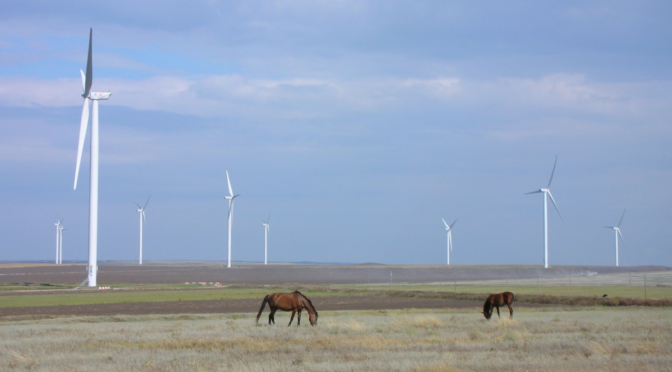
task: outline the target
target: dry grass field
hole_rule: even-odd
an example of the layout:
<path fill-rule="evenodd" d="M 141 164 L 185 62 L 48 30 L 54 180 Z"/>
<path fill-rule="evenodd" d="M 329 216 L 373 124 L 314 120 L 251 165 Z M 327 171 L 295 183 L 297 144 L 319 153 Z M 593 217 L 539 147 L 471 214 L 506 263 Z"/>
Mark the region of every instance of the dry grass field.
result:
<path fill-rule="evenodd" d="M 253 314 L 160 315 L 62 318 L 0 322 L 0 371 L 345 371 L 623 371 L 672 371 L 672 311 L 667 308 L 596 308 L 556 311 L 533 309 L 517 311 L 513 321 L 507 319 L 486 321 L 476 310 L 418 310 L 321 312 L 318 326 L 285 327 L 289 317 L 286 313 L 276 315 L 278 326 L 266 326 L 267 311 L 256 326 Z"/>

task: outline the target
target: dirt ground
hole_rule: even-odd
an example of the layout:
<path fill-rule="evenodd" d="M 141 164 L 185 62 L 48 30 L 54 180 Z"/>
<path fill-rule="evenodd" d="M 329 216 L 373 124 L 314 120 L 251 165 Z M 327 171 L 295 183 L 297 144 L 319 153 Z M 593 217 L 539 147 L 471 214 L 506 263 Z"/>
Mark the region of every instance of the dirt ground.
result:
<path fill-rule="evenodd" d="M 0 318 L 31 317 L 95 316 L 136 315 L 161 314 L 193 314 L 216 313 L 249 313 L 254 317 L 258 311 L 263 299 L 244 299 L 185 301 L 131 303 L 57 306 L 0 308 Z M 318 311 L 351 310 L 387 310 L 412 308 L 419 309 L 474 309 L 477 313 L 482 305 L 481 301 L 467 301 L 388 297 L 342 296 L 336 297 L 311 297 L 312 301 Z M 520 304 L 514 304 L 514 308 L 545 307 L 548 305 Z M 268 315 L 268 306 L 263 313 Z M 509 310 L 503 309 L 503 314 Z M 263 314 L 261 319 L 267 319 Z"/>
<path fill-rule="evenodd" d="M 133 263 L 99 263 L 98 286 L 126 283 L 142 283 L 147 284 L 193 282 L 220 282 L 224 284 L 243 284 L 266 285 L 292 283 L 301 284 L 346 284 L 389 283 L 392 278 L 393 283 L 448 282 L 468 280 L 542 278 L 580 276 L 588 272 L 602 273 L 661 271 L 668 268 L 652 266 L 630 267 L 615 267 L 569 266 L 544 269 L 540 266 L 461 266 L 457 265 L 445 266 L 431 266 L 346 265 L 235 264 L 231 269 L 217 263 L 185 264 L 148 263 L 141 266 Z M 61 265 L 45 264 L 7 264 L 0 266 L 0 284 L 15 283 L 81 283 L 86 277 L 86 264 L 65 264 Z"/>

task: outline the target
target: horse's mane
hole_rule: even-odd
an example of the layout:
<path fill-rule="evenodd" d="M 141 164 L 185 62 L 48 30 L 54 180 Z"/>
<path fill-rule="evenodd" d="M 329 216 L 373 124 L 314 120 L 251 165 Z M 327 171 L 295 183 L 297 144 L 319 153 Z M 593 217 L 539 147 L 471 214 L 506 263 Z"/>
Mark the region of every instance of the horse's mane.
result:
<path fill-rule="evenodd" d="M 318 313 L 316 309 L 312 303 L 312 301 L 304 295 L 298 291 L 293 292 L 296 293 L 300 295 L 305 299 L 306 299 L 312 308 L 315 313 L 316 317 L 318 314 Z"/>

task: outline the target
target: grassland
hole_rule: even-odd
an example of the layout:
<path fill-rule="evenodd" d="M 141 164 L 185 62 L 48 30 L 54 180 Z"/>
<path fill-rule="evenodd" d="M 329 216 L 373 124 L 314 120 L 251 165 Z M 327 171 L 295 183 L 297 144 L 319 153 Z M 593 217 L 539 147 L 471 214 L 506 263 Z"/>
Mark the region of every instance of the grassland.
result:
<path fill-rule="evenodd" d="M 578 297 L 597 298 L 606 305 L 614 306 L 614 298 L 634 299 L 644 299 L 644 288 L 624 286 L 601 286 L 597 287 L 581 286 L 551 286 L 541 287 L 537 296 L 537 287 L 521 286 L 488 286 L 416 285 L 393 285 L 391 291 L 388 286 L 372 285 L 354 285 L 308 286 L 303 285 L 255 286 L 234 286 L 214 288 L 206 288 L 199 286 L 153 285 L 138 285 L 132 286 L 117 286 L 127 290 L 83 291 L 35 291 L 31 292 L 9 291 L 0 296 L 0 308 L 15 307 L 106 304 L 150 302 L 215 300 L 232 299 L 261 298 L 270 292 L 288 292 L 298 289 L 310 297 L 322 297 L 364 295 L 403 296 L 405 292 L 412 297 L 463 299 L 464 300 L 483 300 L 483 294 L 500 292 L 508 290 L 515 293 L 518 301 L 533 303 L 555 303 L 565 305 L 599 305 L 599 302 L 591 303 L 580 301 L 566 300 L 570 297 Z M 672 301 L 672 287 L 653 287 L 647 289 L 646 299 Z M 641 303 L 621 303 L 621 305 L 645 305 Z M 602 294 L 608 294 L 608 300 L 602 301 Z"/>
<path fill-rule="evenodd" d="M 557 371 L 663 371 L 672 369 L 672 313 L 669 309 L 633 308 L 567 311 L 517 311 L 513 321 L 507 319 L 487 321 L 479 314 L 450 311 L 418 311 L 321 312 L 318 327 L 255 326 L 253 314 L 91 317 L 0 323 L 0 371 L 245 371 L 307 370 L 312 371 L 480 371 L 484 370 Z M 288 314 L 277 314 L 278 323 L 285 323 Z"/>

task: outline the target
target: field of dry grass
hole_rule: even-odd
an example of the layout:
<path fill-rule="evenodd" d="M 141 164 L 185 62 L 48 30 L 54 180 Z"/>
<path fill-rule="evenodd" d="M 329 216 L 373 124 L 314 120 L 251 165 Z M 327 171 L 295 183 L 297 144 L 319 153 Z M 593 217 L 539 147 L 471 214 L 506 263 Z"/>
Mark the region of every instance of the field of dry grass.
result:
<path fill-rule="evenodd" d="M 466 312 L 426 310 L 394 311 L 320 312 L 319 326 L 285 327 L 289 314 L 276 314 L 277 326 L 260 325 L 267 319 L 265 312 L 258 327 L 254 323 L 254 314 L 89 317 L 6 322 L 0 323 L 0 371 L 267 371 L 288 370 L 329 371 L 444 371 L 510 370 L 531 371 L 672 371 L 672 310 L 660 308 L 592 308 L 581 310 L 549 311 L 529 310 L 516 312 L 513 321 L 507 319 L 486 321 L 477 311 Z"/>

